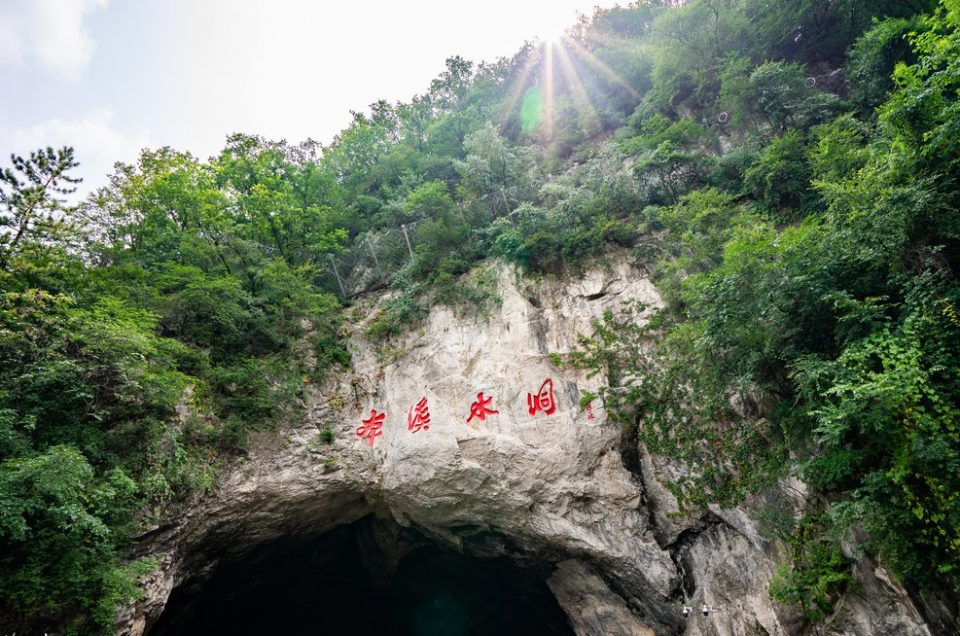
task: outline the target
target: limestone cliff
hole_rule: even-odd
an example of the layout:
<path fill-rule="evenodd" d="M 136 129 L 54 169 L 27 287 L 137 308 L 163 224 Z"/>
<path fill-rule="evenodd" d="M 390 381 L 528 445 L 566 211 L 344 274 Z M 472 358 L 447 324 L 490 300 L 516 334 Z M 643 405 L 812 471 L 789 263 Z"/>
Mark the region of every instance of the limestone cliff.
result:
<path fill-rule="evenodd" d="M 553 570 L 548 583 L 578 634 L 930 634 L 905 592 L 880 569 L 866 562 L 857 569 L 862 584 L 840 601 L 836 615 L 816 627 L 807 624 L 793 609 L 776 605 L 766 591 L 780 547 L 764 538 L 753 517 L 760 499 L 735 509 L 676 516 L 676 503 L 661 482 L 681 468 L 643 451 L 633 471 L 623 465 L 620 427 L 607 419 L 599 401 L 581 410 L 579 396 L 602 380 L 552 365 L 548 353 L 572 350 L 579 332 L 589 333 L 592 321 L 630 299 L 659 304 L 657 292 L 645 275 L 618 258 L 573 281 L 526 281 L 504 265 L 497 270 L 499 305 L 482 316 L 460 316 L 447 307 L 434 307 L 421 327 L 379 350 L 355 332 L 352 370 L 315 389 L 309 415 L 278 432 L 258 437 L 247 457 L 225 468 L 213 490 L 166 525 L 143 537 L 139 550 L 162 555 L 162 564 L 146 583 L 146 598 L 122 614 L 118 633 L 138 635 L 148 632 L 175 586 L 199 586 L 218 563 L 239 559 L 256 545 L 283 536 L 313 536 L 373 513 L 467 554 L 539 561 Z M 552 380 L 556 411 L 530 415 L 528 393 L 536 394 L 547 379 Z M 387 416 L 372 446 L 355 432 L 372 409 Z M 413 433 L 407 425 L 411 408 L 425 397 L 430 416 L 429 427 Z M 497 412 L 467 421 L 480 391 Z M 332 444 L 320 437 L 327 426 L 336 431 Z M 684 604 L 697 610 L 688 618 L 681 616 Z M 713 609 L 706 618 L 699 611 L 704 603 Z"/>

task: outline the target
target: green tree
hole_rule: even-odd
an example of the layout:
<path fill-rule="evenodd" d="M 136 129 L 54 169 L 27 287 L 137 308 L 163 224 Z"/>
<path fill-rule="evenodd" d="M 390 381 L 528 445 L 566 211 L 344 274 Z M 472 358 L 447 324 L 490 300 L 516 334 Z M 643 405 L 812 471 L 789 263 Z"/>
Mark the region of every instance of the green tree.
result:
<path fill-rule="evenodd" d="M 492 125 L 488 125 L 466 137 L 464 144 L 467 155 L 464 160 L 455 162 L 455 166 L 462 178 L 463 185 L 485 205 L 491 216 L 495 217 L 511 212 L 519 202 L 529 197 L 531 184 L 529 174 L 529 169 L 531 156 L 527 149 L 511 147 Z"/>
<path fill-rule="evenodd" d="M 807 157 L 808 153 L 804 137 L 799 131 L 790 130 L 770 143 L 760 154 L 757 162 L 744 172 L 744 185 L 749 188 L 774 216 L 787 221 L 797 217 L 799 212 L 810 203 L 813 193 L 811 186 L 812 171 Z"/>
<path fill-rule="evenodd" d="M 11 260 L 22 250 L 29 246 L 44 242 L 60 242 L 67 238 L 66 233 L 73 219 L 74 207 L 68 205 L 63 197 L 75 191 L 75 185 L 81 180 L 67 173 L 77 166 L 72 148 L 66 147 L 56 150 L 49 148 L 33 152 L 28 158 L 11 155 L 12 168 L 0 169 L 0 269 L 9 270 Z"/>

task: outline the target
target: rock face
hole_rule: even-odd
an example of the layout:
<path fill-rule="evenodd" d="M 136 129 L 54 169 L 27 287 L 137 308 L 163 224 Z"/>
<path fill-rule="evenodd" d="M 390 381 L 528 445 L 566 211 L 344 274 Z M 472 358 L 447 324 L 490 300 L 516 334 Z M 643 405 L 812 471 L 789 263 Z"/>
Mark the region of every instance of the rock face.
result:
<path fill-rule="evenodd" d="M 355 336 L 352 370 L 315 391 L 315 403 L 304 420 L 257 439 L 247 458 L 225 469 L 214 488 L 176 519 L 142 537 L 141 552 L 161 555 L 161 566 L 145 583 L 146 597 L 120 615 L 118 634 L 147 634 L 175 586 L 197 586 L 221 562 L 242 558 L 256 545 L 279 537 L 314 536 L 372 514 L 474 556 L 502 556 L 556 565 L 549 584 L 578 634 L 791 634 L 814 633 L 793 610 L 775 605 L 766 592 L 777 548 L 764 543 L 748 511 L 705 511 L 700 515 L 676 516 L 676 502 L 659 482 L 679 467 L 641 452 L 641 470 L 631 474 L 621 459 L 619 425 L 607 420 L 599 401 L 581 410 L 580 392 L 595 389 L 600 381 L 551 364 L 549 353 L 573 350 L 579 332 L 590 333 L 592 321 L 626 301 L 661 302 L 648 278 L 618 258 L 573 281 L 523 281 L 511 268 L 496 266 L 500 304 L 482 316 L 459 316 L 447 307 L 435 307 L 422 327 L 379 349 Z M 844 617 L 828 624 L 832 634 L 929 634 L 904 592 L 868 570 L 860 574 L 883 594 L 843 600 Z M 355 432 L 373 409 L 387 416 L 372 446 Z M 407 422 L 423 398 L 429 410 L 429 427 L 413 433 Z M 538 395 L 552 381 L 554 409 L 546 399 L 540 412 L 531 415 L 528 394 Z M 492 413 L 470 419 L 471 406 L 482 392 Z M 320 432 L 329 426 L 336 432 L 333 443 L 324 444 Z M 703 602 L 719 608 L 705 618 L 698 612 Z M 690 619 L 680 615 L 685 604 L 698 610 Z"/>
<path fill-rule="evenodd" d="M 548 579 L 548 584 L 561 605 L 567 611 L 569 619 L 577 634 L 581 636 L 604 636 L 608 634 L 618 634 L 626 636 L 654 636 L 653 630 L 639 623 L 631 612 L 622 598 L 611 591 L 600 576 L 582 561 L 569 560 L 560 563 L 552 576 Z"/>

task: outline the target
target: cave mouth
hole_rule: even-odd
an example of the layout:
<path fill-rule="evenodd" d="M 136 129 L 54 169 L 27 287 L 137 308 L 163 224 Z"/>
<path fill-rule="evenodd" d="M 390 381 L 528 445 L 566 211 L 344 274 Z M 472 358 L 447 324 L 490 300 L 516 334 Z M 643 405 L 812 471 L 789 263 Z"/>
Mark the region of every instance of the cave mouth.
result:
<path fill-rule="evenodd" d="M 522 566 L 505 557 L 479 558 L 462 555 L 397 525 L 383 533 L 382 522 L 368 518 L 309 539 L 280 539 L 258 546 L 237 560 L 217 567 L 206 580 L 187 582 L 174 590 L 158 622 L 149 630 L 149 636 L 230 634 L 236 636 L 279 633 L 420 636 L 475 636 L 522 634 L 526 636 L 573 635 L 571 627 L 546 583 L 550 565 Z"/>

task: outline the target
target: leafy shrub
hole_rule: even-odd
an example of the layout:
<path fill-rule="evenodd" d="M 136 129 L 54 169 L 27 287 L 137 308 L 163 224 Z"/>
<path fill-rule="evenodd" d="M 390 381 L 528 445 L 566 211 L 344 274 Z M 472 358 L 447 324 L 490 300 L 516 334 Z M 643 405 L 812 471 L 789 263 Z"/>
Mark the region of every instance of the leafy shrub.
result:
<path fill-rule="evenodd" d="M 369 323 L 366 332 L 367 337 L 376 340 L 382 340 L 402 334 L 408 327 L 427 317 L 427 310 L 418 300 L 414 291 L 407 291 L 392 297 L 381 303 L 381 313 Z"/>
<path fill-rule="evenodd" d="M 756 67 L 745 76 L 750 63 L 742 58 L 737 58 L 728 63 L 723 76 L 724 87 L 721 93 L 721 102 L 727 104 L 731 110 L 733 123 L 750 121 L 755 131 L 768 135 L 780 136 L 791 128 L 805 130 L 812 126 L 830 119 L 839 112 L 841 103 L 837 95 L 806 86 L 806 71 L 800 64 L 783 62 L 767 62 Z"/>
<path fill-rule="evenodd" d="M 799 525 L 799 529 L 789 542 L 791 562 L 778 568 L 769 587 L 771 596 L 780 603 L 799 605 L 807 618 L 817 621 L 832 613 L 835 601 L 854 580 L 851 571 L 851 560 L 844 556 L 836 540 L 824 536 L 824 529 L 816 518 L 805 517 Z"/>
<path fill-rule="evenodd" d="M 5 574 L 0 581 L 0 598 L 9 603 L 43 612 L 50 625 L 74 630 L 83 627 L 83 615 L 89 615 L 94 629 L 106 630 L 113 624 L 116 604 L 133 600 L 141 592 L 134 584 L 135 578 L 151 568 L 150 562 L 123 566 L 115 550 L 127 537 L 139 501 L 137 484 L 119 468 L 113 469 L 100 478 L 78 450 L 66 445 L 57 445 L 29 458 L 6 459 L 0 465 L 0 548 L 0 563 Z"/>
<path fill-rule="evenodd" d="M 851 101 L 856 104 L 864 115 L 872 115 L 876 107 L 882 103 L 887 95 L 894 87 L 892 76 L 896 64 L 901 62 L 909 64 L 913 63 L 916 57 L 909 42 L 908 35 L 920 26 L 917 18 L 889 18 L 878 22 L 858 39 L 849 51 L 844 70 L 853 88 Z"/>
<path fill-rule="evenodd" d="M 757 162 L 749 167 L 744 174 L 744 183 L 774 216 L 784 220 L 791 220 L 809 203 L 813 193 L 810 182 L 812 176 L 803 135 L 794 129 L 772 141 L 761 153 Z"/>
<path fill-rule="evenodd" d="M 321 431 L 320 438 L 321 442 L 328 445 L 334 443 L 336 436 L 336 432 L 332 425 L 328 425 Z"/>
<path fill-rule="evenodd" d="M 437 278 L 435 282 L 436 289 L 434 297 L 435 302 L 455 307 L 462 313 L 471 313 L 475 315 L 480 315 L 493 306 L 499 304 L 500 300 L 496 287 L 497 277 L 496 269 L 492 267 L 487 267 L 458 278 L 447 274 Z"/>
<path fill-rule="evenodd" d="M 714 170 L 709 177 L 708 182 L 712 187 L 736 196 L 746 194 L 744 186 L 745 174 L 758 162 L 758 153 L 750 148 L 742 147 L 737 147 L 722 155 L 717 161 Z"/>

